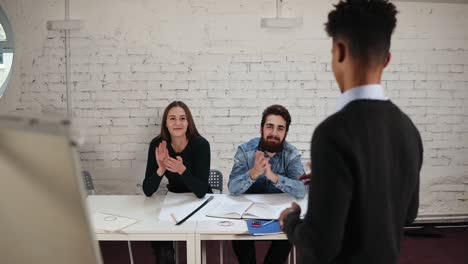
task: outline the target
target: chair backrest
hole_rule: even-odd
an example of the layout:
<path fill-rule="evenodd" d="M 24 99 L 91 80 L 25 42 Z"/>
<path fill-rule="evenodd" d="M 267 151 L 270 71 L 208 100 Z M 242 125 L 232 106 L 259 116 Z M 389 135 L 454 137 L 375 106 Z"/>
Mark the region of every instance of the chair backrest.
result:
<path fill-rule="evenodd" d="M 88 194 L 94 195 L 95 193 L 95 191 L 93 181 L 91 175 L 89 171 L 83 171 L 82 173 L 84 185 Z"/>
<path fill-rule="evenodd" d="M 220 191 L 221 194 L 223 190 L 223 177 L 222 173 L 218 170 L 213 169 L 211 170 L 210 171 L 210 175 L 208 179 L 208 182 L 212 189 L 215 189 Z"/>

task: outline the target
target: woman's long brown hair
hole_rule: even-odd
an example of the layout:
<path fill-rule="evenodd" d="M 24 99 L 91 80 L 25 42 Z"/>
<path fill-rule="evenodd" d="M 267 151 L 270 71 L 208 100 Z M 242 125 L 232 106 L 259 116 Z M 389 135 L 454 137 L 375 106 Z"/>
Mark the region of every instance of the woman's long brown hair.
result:
<path fill-rule="evenodd" d="M 198 132 L 195 124 L 190 110 L 186 104 L 184 102 L 180 101 L 173 101 L 165 108 L 162 119 L 161 127 L 161 131 L 159 137 L 168 142 L 171 142 L 171 137 L 169 131 L 167 127 L 167 119 L 168 113 L 172 108 L 176 107 L 180 107 L 184 110 L 187 120 L 188 124 L 187 128 L 186 135 L 187 140 L 191 140 L 195 137 L 200 136 L 199 132 Z"/>

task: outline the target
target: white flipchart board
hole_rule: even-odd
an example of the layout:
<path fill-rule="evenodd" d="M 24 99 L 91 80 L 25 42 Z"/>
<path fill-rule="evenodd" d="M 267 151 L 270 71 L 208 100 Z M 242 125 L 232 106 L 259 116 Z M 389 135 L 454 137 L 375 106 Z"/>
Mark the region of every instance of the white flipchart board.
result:
<path fill-rule="evenodd" d="M 94 236 L 90 228 L 86 210 L 78 156 L 70 140 L 67 122 L 51 121 L 19 117 L 10 117 L 0 116 L 0 263 L 16 264 L 25 263 L 65 263 L 69 264 L 96 263 L 101 263 L 101 259 Z"/>

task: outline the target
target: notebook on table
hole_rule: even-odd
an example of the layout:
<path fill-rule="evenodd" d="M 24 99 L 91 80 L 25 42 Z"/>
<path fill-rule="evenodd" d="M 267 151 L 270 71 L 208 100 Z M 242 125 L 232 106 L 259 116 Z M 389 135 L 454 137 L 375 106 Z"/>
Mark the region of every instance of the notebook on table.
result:
<path fill-rule="evenodd" d="M 279 215 L 286 208 L 283 206 L 275 206 L 257 202 L 245 201 L 225 200 L 216 207 L 209 211 L 205 216 L 212 217 L 220 218 L 241 219 L 263 219 L 267 220 L 278 219 Z"/>
<path fill-rule="evenodd" d="M 277 220 L 272 221 L 264 220 L 256 220 L 250 219 L 246 221 L 249 233 L 254 236 L 267 235 L 279 234 L 283 233 Z"/>

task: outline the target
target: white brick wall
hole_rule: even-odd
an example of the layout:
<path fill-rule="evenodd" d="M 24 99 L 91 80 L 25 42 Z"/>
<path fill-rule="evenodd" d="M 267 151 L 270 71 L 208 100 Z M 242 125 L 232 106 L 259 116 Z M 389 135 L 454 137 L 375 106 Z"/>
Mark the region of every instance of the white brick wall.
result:
<path fill-rule="evenodd" d="M 84 20 L 84 29 L 71 33 L 73 113 L 87 140 L 80 148 L 83 167 L 93 172 L 99 193 L 140 193 L 149 141 L 158 133 L 161 115 L 166 105 L 174 99 L 184 100 L 191 108 L 200 131 L 211 143 L 213 168 L 221 169 L 227 180 L 237 146 L 259 133 L 260 113 L 269 104 L 280 103 L 289 108 L 293 118 L 289 139 L 302 151 L 304 164 L 309 160 L 309 141 L 316 125 L 334 111 L 339 92 L 330 68 L 330 42 L 322 28 L 332 2 L 295 0 L 285 1 L 285 16 L 304 16 L 304 27 L 296 29 L 260 29 L 260 18 L 275 16 L 275 1 L 163 1 L 132 2 L 120 0 L 73 1 L 70 12 L 73 19 Z M 388 96 L 409 114 L 421 131 L 425 147 L 425 161 L 422 174 L 421 213 L 468 213 L 468 30 L 468 5 L 427 3 L 396 3 L 400 11 L 397 29 L 392 42 L 393 59 L 382 77 Z M 11 21 L 16 36 L 16 54 L 10 86 L 0 101 L 0 113 L 59 115 L 66 114 L 64 42 L 64 32 L 46 31 L 46 21 L 64 18 L 63 3 L 59 1 L 0 0 L 0 4 Z"/>

